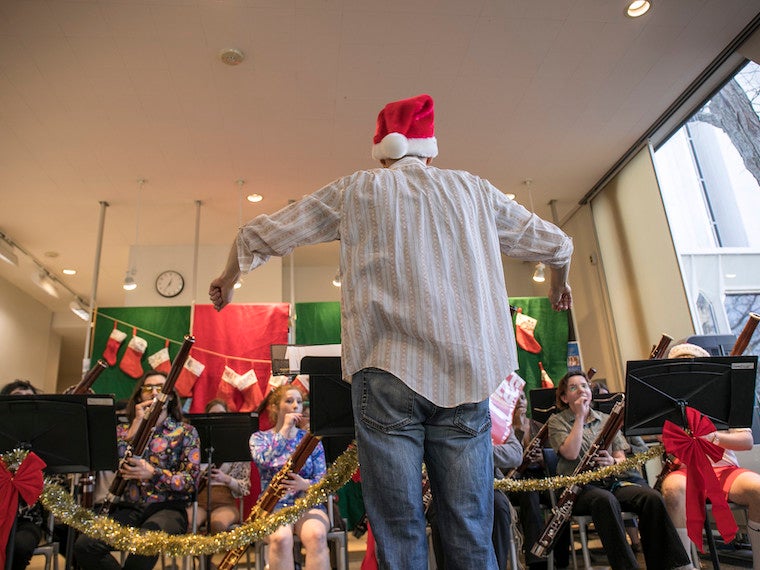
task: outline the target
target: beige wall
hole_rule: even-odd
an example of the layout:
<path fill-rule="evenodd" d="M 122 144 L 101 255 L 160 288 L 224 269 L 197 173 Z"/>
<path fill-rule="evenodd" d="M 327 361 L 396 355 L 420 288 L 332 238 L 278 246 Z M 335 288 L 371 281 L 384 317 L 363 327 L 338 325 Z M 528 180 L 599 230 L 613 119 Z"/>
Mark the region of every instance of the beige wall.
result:
<path fill-rule="evenodd" d="M 24 379 L 46 392 L 55 392 L 60 348 L 60 337 L 54 333 L 51 327 L 53 316 L 51 311 L 3 279 L 0 279 L 0 333 L 2 340 L 0 344 L 0 386 L 16 379 Z"/>
<path fill-rule="evenodd" d="M 598 244 L 603 278 L 609 298 L 609 308 L 622 363 L 647 358 L 653 344 L 659 341 L 662 333 L 679 336 L 694 329 L 692 323 L 674 249 L 648 148 L 643 148 L 620 173 L 615 176 L 591 202 L 592 217 L 599 240 Z"/>

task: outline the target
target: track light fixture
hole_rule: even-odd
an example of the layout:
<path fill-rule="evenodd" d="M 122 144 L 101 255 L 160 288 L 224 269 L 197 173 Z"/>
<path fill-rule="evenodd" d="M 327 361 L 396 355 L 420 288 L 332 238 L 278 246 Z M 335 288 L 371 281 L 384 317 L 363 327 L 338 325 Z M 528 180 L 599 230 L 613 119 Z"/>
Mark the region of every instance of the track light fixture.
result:
<path fill-rule="evenodd" d="M 332 285 L 336 287 L 340 287 L 342 286 L 340 269 L 338 269 L 332 281 Z"/>
<path fill-rule="evenodd" d="M 56 298 L 59 298 L 59 294 L 55 286 L 55 283 L 45 268 L 39 267 L 37 271 L 32 274 L 32 281 L 39 287 L 49 295 Z"/>
<path fill-rule="evenodd" d="M 0 259 L 14 266 L 18 266 L 18 258 L 15 252 L 14 253 L 13 243 L 6 235 L 0 232 Z"/>
<path fill-rule="evenodd" d="M 532 278 L 535 282 L 540 283 L 545 282 L 545 264 L 541 262 L 538 262 L 535 267 L 535 269 Z"/>

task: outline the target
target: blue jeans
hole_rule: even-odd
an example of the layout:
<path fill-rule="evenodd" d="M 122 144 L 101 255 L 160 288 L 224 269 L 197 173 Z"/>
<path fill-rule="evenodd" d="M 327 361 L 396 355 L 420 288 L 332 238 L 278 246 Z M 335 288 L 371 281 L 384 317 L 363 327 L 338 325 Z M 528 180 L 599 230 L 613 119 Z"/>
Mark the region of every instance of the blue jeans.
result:
<path fill-rule="evenodd" d="M 377 543 L 378 562 L 381 569 L 427 570 L 426 524 L 422 502 L 422 461 L 426 465 L 436 506 L 447 568 L 495 570 L 497 566 L 491 538 L 493 523 L 493 460 L 488 401 L 464 404 L 451 408 L 439 407 L 417 394 L 396 377 L 386 371 L 371 368 L 358 371 L 352 378 L 352 397 L 362 481 L 362 490 L 369 521 Z"/>

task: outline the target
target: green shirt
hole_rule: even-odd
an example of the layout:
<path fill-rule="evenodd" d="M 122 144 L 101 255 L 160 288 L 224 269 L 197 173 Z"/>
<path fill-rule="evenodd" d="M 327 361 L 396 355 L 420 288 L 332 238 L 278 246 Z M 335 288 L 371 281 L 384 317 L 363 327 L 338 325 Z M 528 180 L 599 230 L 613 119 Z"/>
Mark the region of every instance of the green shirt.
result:
<path fill-rule="evenodd" d="M 569 434 L 575 421 L 575 414 L 568 408 L 551 416 L 547 422 L 549 443 L 552 448 L 558 453 L 557 475 L 571 475 L 585 455 L 608 419 L 610 415 L 591 409 L 585 423 L 582 435 L 582 443 L 578 458 L 572 461 L 564 458 L 558 450 Z M 621 432 L 617 433 L 611 446 L 611 451 L 625 451 L 629 447 Z M 638 475 L 635 471 L 624 474 Z"/>

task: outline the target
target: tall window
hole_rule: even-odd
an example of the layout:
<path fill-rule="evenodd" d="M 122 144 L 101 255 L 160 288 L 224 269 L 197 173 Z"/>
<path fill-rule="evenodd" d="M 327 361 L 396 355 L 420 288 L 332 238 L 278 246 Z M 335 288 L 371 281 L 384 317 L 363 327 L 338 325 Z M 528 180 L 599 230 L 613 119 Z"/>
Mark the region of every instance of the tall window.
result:
<path fill-rule="evenodd" d="M 686 289 L 697 334 L 739 334 L 750 312 L 760 310 L 760 66 L 749 61 L 677 131 L 655 150 L 654 162 Z M 757 353 L 757 347 L 750 347 L 747 352 Z"/>

